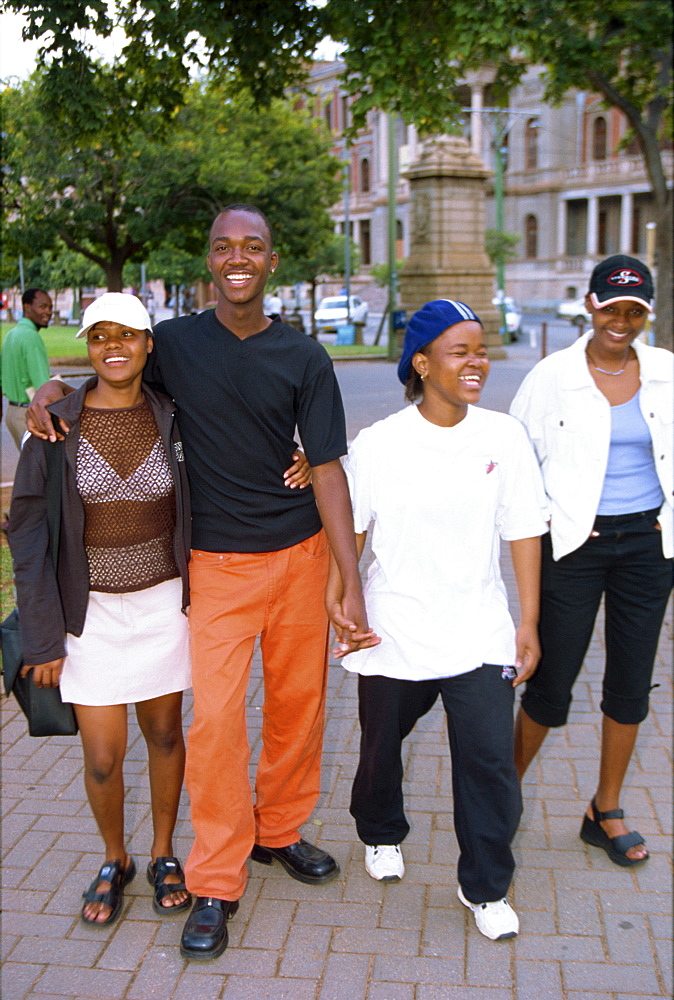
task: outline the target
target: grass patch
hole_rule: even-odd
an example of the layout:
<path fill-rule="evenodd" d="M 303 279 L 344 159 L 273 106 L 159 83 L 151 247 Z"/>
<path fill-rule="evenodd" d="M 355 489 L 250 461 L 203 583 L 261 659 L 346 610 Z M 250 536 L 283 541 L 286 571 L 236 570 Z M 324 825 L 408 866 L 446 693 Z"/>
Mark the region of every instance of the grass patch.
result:
<path fill-rule="evenodd" d="M 14 606 L 14 592 L 12 574 L 12 563 L 10 551 L 5 539 L 0 545 L 0 613 L 2 620 L 8 615 Z"/>
<path fill-rule="evenodd" d="M 0 531 L 0 620 L 4 620 L 15 605 L 14 595 L 12 563 L 11 556 L 5 533 Z M 5 486 L 0 493 L 0 516 L 4 519 L 5 513 L 9 508 L 11 496 L 11 489 Z"/>
<path fill-rule="evenodd" d="M 46 346 L 49 362 L 63 358 L 72 359 L 87 358 L 87 347 L 85 339 L 74 339 L 78 326 L 51 326 L 39 332 Z M 3 339 L 5 335 L 16 324 L 5 322 L 1 322 L 0 329 Z"/>
<path fill-rule="evenodd" d="M 87 360 L 87 348 L 85 339 L 74 339 L 78 326 L 51 326 L 39 331 L 46 345 L 49 361 L 53 363 L 56 359 L 65 360 L 71 364 L 80 359 Z M 336 359 L 347 358 L 356 358 L 363 355 L 368 356 L 387 357 L 387 346 L 345 345 L 324 344 L 329 356 Z M 3 337 L 16 324 L 3 321 L 0 325 L 0 332 Z"/>
<path fill-rule="evenodd" d="M 368 356 L 387 357 L 387 346 L 353 345 L 330 345 L 324 344 L 329 356 L 336 359 L 348 357 L 357 357 L 363 355 Z"/>

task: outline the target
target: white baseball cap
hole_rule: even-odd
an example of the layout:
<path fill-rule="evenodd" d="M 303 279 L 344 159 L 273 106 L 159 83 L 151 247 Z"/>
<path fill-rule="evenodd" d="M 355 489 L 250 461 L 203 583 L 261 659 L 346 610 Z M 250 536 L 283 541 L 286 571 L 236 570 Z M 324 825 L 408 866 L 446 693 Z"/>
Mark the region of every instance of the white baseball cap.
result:
<path fill-rule="evenodd" d="M 148 313 L 140 300 L 134 294 L 124 293 L 106 292 L 97 298 L 86 308 L 82 317 L 82 325 L 75 338 L 85 337 L 90 328 L 99 322 L 113 322 L 138 330 L 152 330 L 152 322 Z"/>

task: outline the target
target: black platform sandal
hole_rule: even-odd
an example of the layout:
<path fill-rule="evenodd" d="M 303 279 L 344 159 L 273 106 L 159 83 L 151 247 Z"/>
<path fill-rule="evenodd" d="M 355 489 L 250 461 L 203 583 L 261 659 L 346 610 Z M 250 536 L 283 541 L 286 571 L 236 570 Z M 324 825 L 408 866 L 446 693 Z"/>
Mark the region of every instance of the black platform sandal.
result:
<path fill-rule="evenodd" d="M 600 812 L 597 808 L 594 798 L 591 803 L 593 820 L 585 814 L 579 835 L 583 841 L 589 844 L 603 849 L 615 864 L 625 867 L 630 867 L 642 863 L 649 858 L 648 852 L 643 858 L 634 858 L 627 856 L 627 850 L 641 844 L 645 844 L 645 840 L 638 832 L 634 831 L 611 838 L 600 825 L 602 821 L 614 819 L 624 819 L 624 813 L 622 809 Z"/>
<path fill-rule="evenodd" d="M 86 917 L 83 906 L 80 917 L 82 922 L 89 926 L 107 926 L 116 921 L 121 912 L 124 895 L 124 889 L 136 875 L 136 864 L 131 856 L 127 869 L 123 871 L 120 860 L 107 861 L 101 868 L 87 891 L 83 894 L 84 904 L 95 902 L 108 906 L 111 910 L 110 914 L 102 921 Z M 97 887 L 102 882 L 110 883 L 110 888 L 104 892 L 97 892 Z"/>
<path fill-rule="evenodd" d="M 189 892 L 186 899 L 180 903 L 172 906 L 165 906 L 161 904 L 167 896 L 180 891 L 187 891 L 184 881 L 185 877 L 179 861 L 176 857 L 158 857 L 154 863 L 150 862 L 147 868 L 147 880 L 155 889 L 152 903 L 152 907 L 155 913 L 161 916 L 171 916 L 182 912 L 191 906 L 192 898 Z M 177 883 L 165 883 L 166 875 L 175 875 L 181 880 Z"/>

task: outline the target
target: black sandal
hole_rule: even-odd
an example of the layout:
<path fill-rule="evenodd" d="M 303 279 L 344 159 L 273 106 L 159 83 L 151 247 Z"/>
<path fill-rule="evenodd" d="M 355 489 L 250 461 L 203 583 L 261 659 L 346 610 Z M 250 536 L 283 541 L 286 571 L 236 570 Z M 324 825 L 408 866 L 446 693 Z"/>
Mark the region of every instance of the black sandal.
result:
<path fill-rule="evenodd" d="M 97 902 L 110 907 L 111 911 L 107 918 L 103 921 L 86 918 L 83 907 L 80 916 L 82 922 L 89 926 L 106 926 L 112 924 L 120 915 L 123 903 L 124 889 L 136 875 L 136 864 L 131 856 L 127 869 L 123 871 L 120 860 L 107 861 L 101 868 L 97 876 L 92 882 L 89 888 L 83 895 L 85 903 Z M 104 892 L 97 892 L 97 887 L 102 882 L 110 882 L 110 889 Z"/>
<path fill-rule="evenodd" d="M 593 820 L 585 814 L 580 832 L 581 839 L 588 844 L 604 849 L 611 860 L 620 866 L 627 867 L 643 863 L 649 856 L 648 852 L 643 858 L 633 858 L 628 856 L 626 852 L 631 848 L 645 843 L 644 839 L 638 832 L 634 831 L 611 838 L 600 825 L 602 821 L 613 819 L 624 819 L 624 813 L 622 809 L 600 812 L 597 808 L 594 798 L 591 803 Z"/>
<path fill-rule="evenodd" d="M 186 899 L 180 903 L 172 906 L 166 906 L 162 905 L 163 900 L 168 896 L 180 891 L 187 891 L 184 881 L 185 877 L 179 860 L 175 857 L 158 857 L 154 863 L 150 862 L 147 868 L 147 880 L 155 889 L 152 905 L 154 912 L 161 916 L 172 915 L 182 912 L 191 906 L 192 898 L 189 892 Z M 166 875 L 176 875 L 181 881 L 177 883 L 165 883 Z"/>

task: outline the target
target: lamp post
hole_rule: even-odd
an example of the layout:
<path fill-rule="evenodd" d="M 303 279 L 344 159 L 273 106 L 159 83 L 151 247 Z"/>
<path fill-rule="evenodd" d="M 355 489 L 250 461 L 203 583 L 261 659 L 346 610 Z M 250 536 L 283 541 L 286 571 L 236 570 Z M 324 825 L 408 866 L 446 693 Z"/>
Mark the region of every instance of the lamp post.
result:
<path fill-rule="evenodd" d="M 494 193 L 496 230 L 499 239 L 496 263 L 496 271 L 498 307 L 501 317 L 501 330 L 506 331 L 505 284 L 505 262 L 503 250 L 504 216 L 504 184 L 506 144 L 506 138 L 516 118 L 532 116 L 530 110 L 517 111 L 492 107 L 478 109 L 470 108 L 462 108 L 464 112 L 474 115 L 484 116 L 491 138 L 491 143 L 494 153 Z"/>
<path fill-rule="evenodd" d="M 344 252 L 345 287 L 347 304 L 347 323 L 350 323 L 350 288 L 351 266 L 351 245 L 350 222 L 350 195 L 351 191 L 350 176 L 350 147 L 349 140 L 345 137 L 344 144 L 344 232 L 345 237 Z"/>
<path fill-rule="evenodd" d="M 397 277 L 396 270 L 396 199 L 397 177 L 397 156 L 393 115 L 387 114 L 388 160 L 388 334 L 387 357 L 389 361 L 394 361 L 396 356 L 396 336 L 394 322 L 394 314 L 396 306 Z"/>
<path fill-rule="evenodd" d="M 502 138 L 498 129 L 494 147 L 495 157 L 494 190 L 495 204 L 496 228 L 500 241 L 504 230 L 503 207 L 503 177 L 504 171 Z M 502 334 L 506 325 L 505 294 L 505 267 L 502 248 L 499 244 L 496 265 L 498 305 L 501 316 L 501 322 Z"/>

